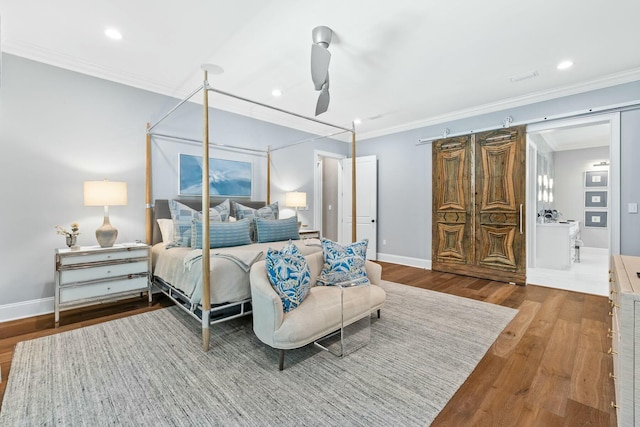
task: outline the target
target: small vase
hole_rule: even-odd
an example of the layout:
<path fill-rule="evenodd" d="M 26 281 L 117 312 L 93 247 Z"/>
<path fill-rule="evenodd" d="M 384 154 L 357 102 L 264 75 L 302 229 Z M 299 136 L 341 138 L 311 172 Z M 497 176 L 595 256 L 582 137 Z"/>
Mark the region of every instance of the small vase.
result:
<path fill-rule="evenodd" d="M 72 248 L 76 246 L 76 243 L 77 235 L 66 235 L 66 243 L 69 248 Z"/>

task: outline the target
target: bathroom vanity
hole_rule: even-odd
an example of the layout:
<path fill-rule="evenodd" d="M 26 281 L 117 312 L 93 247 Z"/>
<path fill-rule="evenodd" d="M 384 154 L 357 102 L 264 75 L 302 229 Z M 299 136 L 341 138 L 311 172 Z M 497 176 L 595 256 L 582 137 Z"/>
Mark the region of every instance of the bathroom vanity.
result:
<path fill-rule="evenodd" d="M 565 270 L 571 268 L 575 258 L 575 241 L 578 235 L 579 229 L 579 221 L 573 222 L 556 222 L 540 223 L 536 224 L 536 252 L 535 267 L 544 268 Z"/>

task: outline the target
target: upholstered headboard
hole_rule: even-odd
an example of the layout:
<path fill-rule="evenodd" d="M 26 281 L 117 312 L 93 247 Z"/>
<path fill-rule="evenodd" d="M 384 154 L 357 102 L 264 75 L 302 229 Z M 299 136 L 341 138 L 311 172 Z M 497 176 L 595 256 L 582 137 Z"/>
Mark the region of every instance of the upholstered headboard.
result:
<path fill-rule="evenodd" d="M 160 243 L 162 239 L 157 219 L 171 219 L 171 215 L 169 207 L 169 199 L 156 199 L 154 206 L 154 214 L 152 240 L 152 244 Z M 198 211 L 202 211 L 202 202 L 201 198 L 177 198 L 180 202 Z M 252 201 L 245 199 L 235 199 L 229 198 L 229 200 L 234 200 L 242 205 L 257 209 L 265 206 L 267 202 L 261 201 Z M 223 202 L 227 198 L 210 198 L 210 206 L 215 206 Z M 231 211 L 230 215 L 235 217 L 234 205 L 231 203 Z"/>

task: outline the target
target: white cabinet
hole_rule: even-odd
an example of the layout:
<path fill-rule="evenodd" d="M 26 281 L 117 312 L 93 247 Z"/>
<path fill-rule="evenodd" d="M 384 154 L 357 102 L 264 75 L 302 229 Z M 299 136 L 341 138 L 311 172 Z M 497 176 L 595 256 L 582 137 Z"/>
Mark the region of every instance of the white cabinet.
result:
<path fill-rule="evenodd" d="M 151 257 L 150 246 L 140 243 L 114 245 L 110 248 L 102 248 L 98 246 L 82 247 L 76 250 L 66 249 L 57 249 L 55 253 L 55 326 L 58 327 L 60 310 L 67 307 L 85 305 L 117 299 L 139 293 L 147 292 L 150 304 L 152 300 L 149 276 L 151 265 Z"/>
<path fill-rule="evenodd" d="M 623 426 L 640 425 L 640 279 L 637 274 L 640 270 L 640 257 L 624 256 L 617 255 L 612 258 L 612 267 L 610 279 L 610 299 L 612 323 L 610 334 L 612 342 L 609 352 L 613 358 L 613 376 L 615 384 L 615 401 L 611 403 L 617 407 L 617 415 L 618 425 Z"/>
<path fill-rule="evenodd" d="M 550 223 L 536 224 L 536 250 L 535 267 L 554 269 L 570 269 L 575 258 L 575 242 L 579 229 L 579 222 L 570 222 L 568 223 Z"/>

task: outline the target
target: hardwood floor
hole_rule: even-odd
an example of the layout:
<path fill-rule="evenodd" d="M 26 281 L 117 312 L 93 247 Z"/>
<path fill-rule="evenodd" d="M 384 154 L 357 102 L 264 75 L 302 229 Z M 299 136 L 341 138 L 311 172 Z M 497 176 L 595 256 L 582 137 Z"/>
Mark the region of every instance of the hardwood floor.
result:
<path fill-rule="evenodd" d="M 505 329 L 470 376 L 435 420 L 432 426 L 616 426 L 616 413 L 609 405 L 614 399 L 613 381 L 608 377 L 613 368 L 611 356 L 606 355 L 611 343 L 606 334 L 611 323 L 607 298 L 536 286 L 519 286 L 380 262 L 383 267 L 383 279 L 519 309 L 519 313 Z M 155 298 L 154 306 L 148 307 L 145 299 L 134 299 L 119 303 L 82 308 L 63 312 L 59 329 L 53 329 L 53 314 L 0 324 L 0 365 L 2 369 L 2 382 L 0 386 L 0 400 L 4 394 L 15 344 L 22 341 L 161 308 L 171 304 L 166 298 Z"/>
<path fill-rule="evenodd" d="M 381 263 L 383 267 L 383 279 L 519 309 L 519 313 L 505 329 L 470 376 L 435 420 L 433 426 L 616 426 L 616 413 L 609 405 L 614 399 L 613 381 L 608 376 L 613 369 L 611 356 L 607 354 L 610 344 L 607 334 L 610 323 L 608 298 L 536 286 L 517 286 L 496 282 L 386 263 Z"/>

